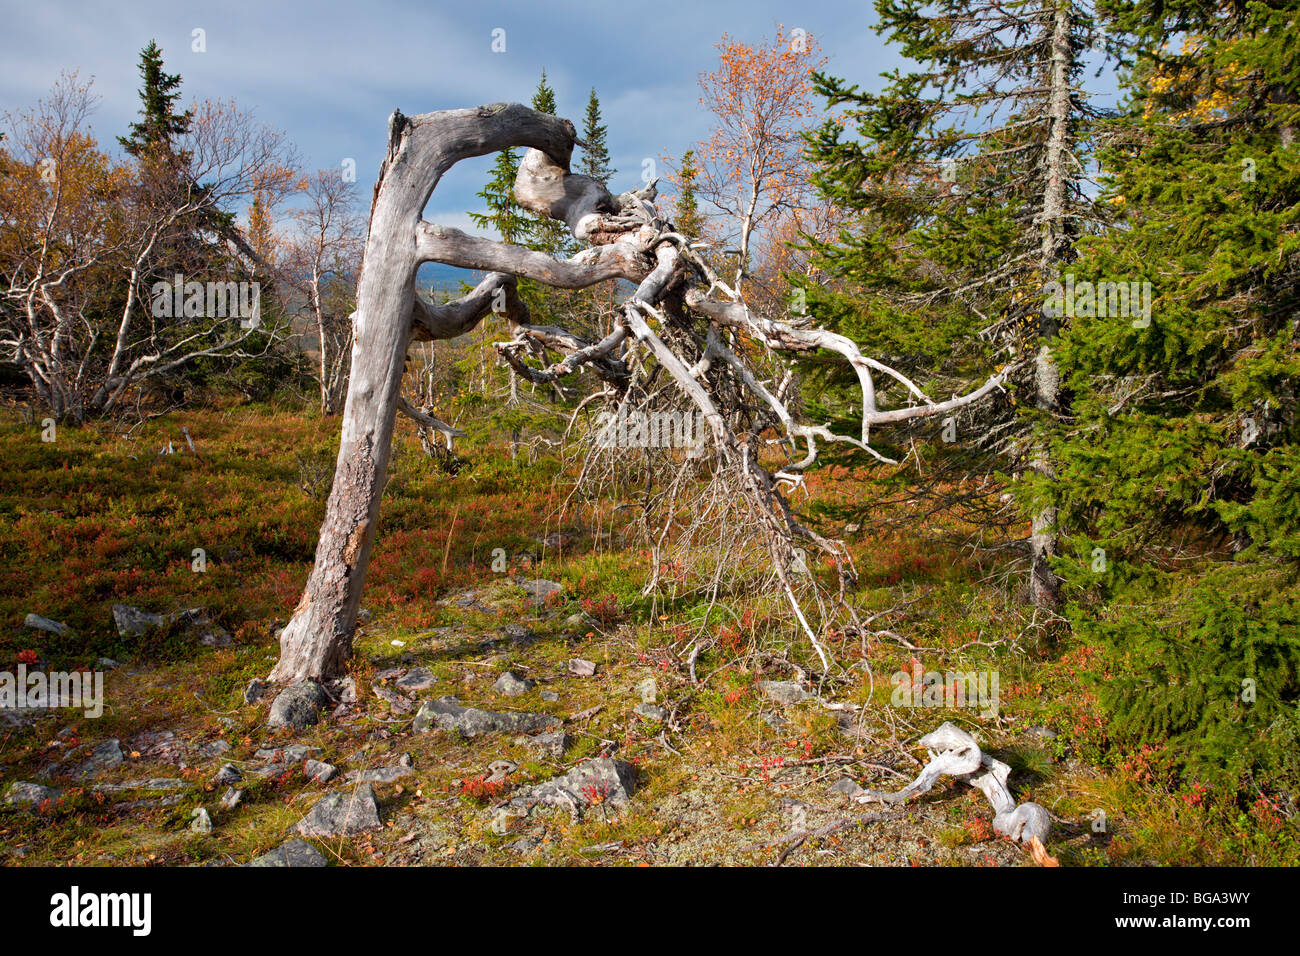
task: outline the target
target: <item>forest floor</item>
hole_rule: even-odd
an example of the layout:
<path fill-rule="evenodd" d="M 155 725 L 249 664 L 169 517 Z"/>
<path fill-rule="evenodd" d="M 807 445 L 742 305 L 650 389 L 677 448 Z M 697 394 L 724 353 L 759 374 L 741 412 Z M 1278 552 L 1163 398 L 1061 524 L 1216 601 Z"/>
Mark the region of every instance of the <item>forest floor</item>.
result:
<path fill-rule="evenodd" d="M 642 597 L 649 556 L 560 518 L 559 464 L 486 455 L 454 478 L 435 473 L 412 433 L 401 430 L 363 605 L 350 684 L 317 724 L 300 731 L 267 730 L 268 699 L 247 703 L 245 689 L 272 668 L 282 628 L 309 572 L 337 443 L 337 424 L 294 409 L 261 407 L 176 413 L 131 430 L 107 425 L 60 429 L 51 443 L 12 409 L 0 429 L 0 671 L 88 669 L 106 674 L 103 716 L 65 710 L 0 714 L 0 864 L 245 864 L 299 836 L 294 826 L 329 794 L 351 802 L 368 783 L 377 801 L 377 824 L 354 835 L 308 838 L 316 853 L 338 864 L 538 864 L 1033 865 L 1026 850 L 992 834 L 992 811 L 978 790 L 949 780 L 897 809 L 851 803 L 842 789 L 900 790 L 927 759 L 916 740 L 948 719 L 975 735 L 983 749 L 1009 764 L 1015 798 L 1039 802 L 1055 819 L 1047 850 L 1064 865 L 1294 863 L 1265 820 L 1252 818 L 1194 785 L 1161 782 L 1157 750 L 1116 754 L 1085 680 L 1091 649 L 1046 637 L 1014 595 L 1004 551 L 969 549 L 951 529 L 928 523 L 842 534 L 853 548 L 860 582 L 852 598 L 907 642 L 840 640 L 836 659 L 865 665 L 822 687 L 806 682 L 807 656 L 765 603 L 738 598 L 725 618 L 704 618 L 696 603 Z M 889 676 L 917 664 L 927 670 L 999 674 L 997 716 L 973 708 L 895 707 Z M 559 806 L 515 812 L 511 799 L 601 757 L 624 770 L 588 794 L 581 814 Z M 416 727 L 422 703 L 445 697 L 493 713 L 539 715 L 526 732 L 465 733 Z M 113 623 L 115 603 L 164 614 L 197 606 L 230 637 L 204 647 L 184 621 L 123 637 Z M 812 498 L 833 501 L 863 477 L 832 469 L 811 485 Z M 713 636 L 692 680 L 686 648 L 703 627 Z M 68 625 L 63 636 L 24 626 L 31 612 Z M 333 766 L 331 780 L 309 778 L 309 759 Z"/>

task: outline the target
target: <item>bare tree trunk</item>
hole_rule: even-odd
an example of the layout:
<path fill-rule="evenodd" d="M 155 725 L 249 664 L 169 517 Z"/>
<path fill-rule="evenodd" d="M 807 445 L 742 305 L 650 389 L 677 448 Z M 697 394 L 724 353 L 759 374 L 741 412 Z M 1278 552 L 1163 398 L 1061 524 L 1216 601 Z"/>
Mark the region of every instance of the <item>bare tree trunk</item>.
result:
<path fill-rule="evenodd" d="M 1069 152 L 1070 93 L 1069 83 L 1072 54 L 1070 44 L 1071 0 L 1054 0 L 1049 78 L 1050 90 L 1048 105 L 1049 129 L 1046 147 L 1046 181 L 1041 223 L 1041 270 L 1045 281 L 1059 279 L 1059 267 L 1065 256 L 1068 240 L 1065 229 Z M 1057 509 L 1049 504 L 1037 509 L 1031 519 L 1031 562 L 1030 595 L 1035 607 L 1055 608 L 1060 602 L 1060 582 L 1050 563 L 1057 553 Z M 1052 345 L 1058 331 L 1056 320 L 1044 314 L 1040 320 L 1039 346 L 1034 363 L 1035 406 L 1047 417 L 1060 411 L 1060 373 L 1052 353 Z M 1049 481 L 1055 479 L 1055 470 L 1047 447 L 1047 439 L 1040 424 L 1030 465 L 1031 469 Z"/>
<path fill-rule="evenodd" d="M 274 681 L 333 678 L 345 673 L 370 550 L 375 534 L 416 299 L 414 279 L 418 265 L 417 236 L 422 211 L 441 175 L 458 160 L 518 145 L 534 146 L 568 162 L 574 130 L 567 121 L 544 117 L 516 104 L 498 104 L 473 110 L 454 110 L 408 118 L 396 111 L 390 119 L 389 150 L 377 181 L 357 296 L 351 370 L 336 471 L 311 575 L 291 620 L 280 636 L 281 657 L 270 676 Z"/>

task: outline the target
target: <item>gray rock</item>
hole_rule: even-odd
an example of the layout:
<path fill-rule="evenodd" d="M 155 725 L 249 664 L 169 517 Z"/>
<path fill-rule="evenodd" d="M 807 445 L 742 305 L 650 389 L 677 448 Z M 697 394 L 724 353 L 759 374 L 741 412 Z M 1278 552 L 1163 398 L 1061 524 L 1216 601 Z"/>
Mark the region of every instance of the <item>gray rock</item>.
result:
<path fill-rule="evenodd" d="M 655 704 L 643 703 L 636 706 L 634 711 L 637 715 L 652 721 L 664 721 L 668 718 L 669 712 L 663 707 Z"/>
<path fill-rule="evenodd" d="M 332 793 L 322 798 L 296 826 L 297 831 L 304 836 L 322 838 L 358 835 L 368 830 L 382 829 L 372 787 L 363 783 L 351 794 Z"/>
<path fill-rule="evenodd" d="M 543 690 L 539 692 L 539 697 L 543 700 L 549 702 L 556 702 L 559 700 L 559 696 L 555 691 Z"/>
<path fill-rule="evenodd" d="M 536 638 L 535 634 L 528 628 L 519 624 L 509 624 L 502 628 L 503 637 L 508 640 L 515 646 L 523 647 L 533 642 Z"/>
<path fill-rule="evenodd" d="M 65 624 L 30 612 L 25 618 L 24 622 L 27 627 L 39 630 L 62 637 L 71 633 L 70 628 Z"/>
<path fill-rule="evenodd" d="M 403 692 L 410 693 L 427 690 L 434 686 L 436 679 L 432 672 L 426 668 L 415 667 L 395 682 L 395 687 Z"/>
<path fill-rule="evenodd" d="M 209 619 L 203 608 L 192 608 L 165 615 L 157 614 L 127 605 L 116 604 L 112 606 L 113 619 L 120 637 L 141 636 L 151 631 L 178 623 L 183 625 L 186 636 L 196 640 L 203 645 L 213 647 L 228 647 L 231 639 L 229 633 Z"/>
<path fill-rule="evenodd" d="M 844 777 L 828 788 L 828 792 L 842 794 L 850 798 L 853 798 L 864 792 L 863 788 L 855 781 L 848 777 Z"/>
<path fill-rule="evenodd" d="M 5 798 L 5 803 L 12 806 L 38 806 L 46 800 L 57 800 L 62 794 L 63 790 L 43 786 L 25 781 L 15 781 L 10 787 Z"/>
<path fill-rule="evenodd" d="M 593 662 L 582 659 L 571 659 L 568 663 L 568 671 L 570 675 L 578 677 L 591 677 L 595 675 L 597 665 Z"/>
<path fill-rule="evenodd" d="M 467 737 L 473 737 L 492 732 L 513 733 L 534 733 L 559 728 L 561 721 L 551 715 L 534 713 L 497 713 L 460 705 L 454 697 L 444 697 L 436 700 L 424 701 L 416 716 L 413 729 L 417 733 L 424 733 L 436 727 L 449 732 L 456 731 Z"/>
<path fill-rule="evenodd" d="M 544 579 L 534 579 L 519 581 L 519 586 L 527 593 L 533 606 L 538 607 L 544 606 L 553 595 L 557 595 L 564 589 L 561 583 Z"/>
<path fill-rule="evenodd" d="M 278 763 L 297 763 L 308 759 L 314 749 L 305 745 L 296 744 L 280 748 L 263 748 L 255 751 L 255 758 Z"/>
<path fill-rule="evenodd" d="M 212 759 L 221 755 L 231 749 L 231 745 L 223 739 L 217 739 L 201 746 L 198 751 L 201 758 L 208 759 Z"/>
<path fill-rule="evenodd" d="M 143 732 L 128 739 L 125 743 L 125 750 L 139 754 L 139 759 L 156 762 L 169 763 L 180 765 L 184 763 L 185 751 L 182 742 L 177 739 L 175 733 L 169 730 L 153 730 Z"/>
<path fill-rule="evenodd" d="M 513 798 L 510 803 L 519 806 L 537 804 L 572 807 L 585 807 L 598 803 L 625 804 L 635 790 L 635 770 L 631 764 L 608 757 L 591 759 L 578 765 L 562 776 L 530 788 Z"/>
<path fill-rule="evenodd" d="M 222 797 L 220 802 L 225 809 L 233 810 L 239 805 L 242 800 L 244 790 L 229 787 L 226 792 Z"/>
<path fill-rule="evenodd" d="M 120 745 L 120 741 L 116 739 L 110 739 L 98 745 L 93 749 L 90 756 L 79 764 L 70 772 L 73 777 L 83 778 L 97 774 L 107 769 L 118 766 L 123 763 L 125 758 Z"/>
<path fill-rule="evenodd" d="M 408 776 L 413 775 L 415 771 L 410 767 L 402 766 L 354 770 L 347 774 L 346 778 L 349 782 L 362 783 L 376 783 L 389 784 Z"/>
<path fill-rule="evenodd" d="M 327 867 L 327 859 L 308 843 L 298 839 L 291 839 L 275 849 L 245 864 L 248 867 Z"/>
<path fill-rule="evenodd" d="M 536 685 L 532 679 L 520 679 L 511 672 L 507 671 L 500 676 L 493 684 L 494 691 L 505 696 L 519 696 L 529 691 Z"/>
<path fill-rule="evenodd" d="M 784 705 L 790 705 L 798 703 L 812 696 L 803 689 L 797 682 L 789 681 L 780 682 L 776 681 L 759 681 L 758 686 L 762 693 L 770 699 Z"/>
<path fill-rule="evenodd" d="M 213 779 L 214 785 L 228 785 L 239 782 L 242 778 L 242 774 L 240 770 L 232 764 L 228 763 L 220 768 Z"/>
<path fill-rule="evenodd" d="M 333 689 L 335 695 L 342 705 L 356 704 L 357 700 L 356 682 L 354 678 L 350 677 L 345 677 L 334 682 Z"/>
<path fill-rule="evenodd" d="M 560 730 L 538 734 L 524 738 L 523 742 L 529 747 L 554 758 L 561 758 L 572 741 L 566 732 Z"/>
<path fill-rule="evenodd" d="M 303 769 L 304 776 L 319 783 L 326 783 L 336 775 L 336 768 L 331 764 L 309 758 L 305 763 Z"/>
<path fill-rule="evenodd" d="M 408 713 L 414 709 L 414 703 L 404 696 L 390 689 L 380 686 L 373 686 L 372 690 L 376 697 L 385 702 L 394 713 L 401 714 Z"/>
<path fill-rule="evenodd" d="M 212 832 L 213 826 L 210 816 L 205 808 L 199 807 L 193 811 L 191 815 L 192 819 L 189 829 L 193 832 L 207 834 Z"/>
<path fill-rule="evenodd" d="M 267 690 L 267 683 L 260 678 L 253 678 L 249 683 L 246 688 L 243 695 L 245 703 L 251 705 L 258 703 L 265 697 Z"/>
<path fill-rule="evenodd" d="M 322 686 L 308 678 L 292 685 L 277 696 L 271 707 L 268 724 L 272 728 L 287 728 L 301 730 L 316 723 L 319 718 L 319 711 L 330 702 Z"/>
<path fill-rule="evenodd" d="M 177 778 L 150 778 L 129 780 L 120 783 L 96 785 L 93 790 L 97 792 L 111 793 L 135 790 L 175 790 L 186 789 L 189 785 L 184 781 Z"/>
<path fill-rule="evenodd" d="M 103 670 L 111 670 L 120 666 L 119 662 L 113 659 L 105 657 L 100 657 L 97 662 L 97 667 Z"/>

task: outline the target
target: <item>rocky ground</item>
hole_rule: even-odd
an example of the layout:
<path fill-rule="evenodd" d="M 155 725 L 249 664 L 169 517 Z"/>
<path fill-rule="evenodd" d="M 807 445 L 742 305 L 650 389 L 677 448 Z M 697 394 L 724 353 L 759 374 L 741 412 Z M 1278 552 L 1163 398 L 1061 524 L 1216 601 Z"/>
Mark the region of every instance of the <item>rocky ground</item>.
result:
<path fill-rule="evenodd" d="M 1032 862 L 1023 847 L 992 834 L 992 810 L 975 789 L 950 781 L 900 807 L 864 806 L 848 799 L 863 787 L 894 792 L 915 776 L 926 754 L 900 743 L 932 729 L 938 718 L 920 713 L 914 727 L 883 726 L 873 708 L 831 703 L 782 661 L 750 662 L 743 680 L 708 673 L 693 683 L 677 662 L 567 603 L 558 582 L 517 577 L 446 599 L 457 623 L 413 635 L 363 615 L 353 676 L 323 687 L 309 682 L 278 691 L 255 679 L 215 700 L 187 686 L 183 667 L 108 662 L 110 697 L 121 702 L 105 720 L 68 722 L 63 712 L 6 714 L 0 858 L 10 864 L 65 862 L 284 866 L 349 864 L 733 864 L 1020 865 Z M 219 650 L 226 642 L 197 611 L 172 618 L 115 608 L 118 628 L 188 628 L 196 643 Z M 976 731 L 984 739 L 1017 741 L 1017 754 L 1040 752 L 1046 765 L 1052 730 L 992 720 Z M 1051 850 L 1081 856 L 1103 845 L 1084 818 L 1057 815 Z M 1020 761 L 1011 786 L 1024 791 L 1045 778 Z M 1050 806 L 1070 789 L 1059 781 L 1034 796 Z"/>

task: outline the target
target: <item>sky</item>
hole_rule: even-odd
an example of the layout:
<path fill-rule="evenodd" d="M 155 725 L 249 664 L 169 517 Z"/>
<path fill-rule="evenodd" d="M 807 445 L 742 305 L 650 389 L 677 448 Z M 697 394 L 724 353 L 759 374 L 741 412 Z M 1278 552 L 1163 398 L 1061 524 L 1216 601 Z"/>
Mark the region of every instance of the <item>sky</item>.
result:
<path fill-rule="evenodd" d="M 77 69 L 102 99 L 91 125 L 105 148 L 126 130 L 138 110 L 138 54 L 151 38 L 162 48 L 167 71 L 182 75 L 184 102 L 232 98 L 262 122 L 283 130 L 298 145 L 304 169 L 339 168 L 344 159 L 355 159 L 358 182 L 367 198 L 385 148 L 387 118 L 395 107 L 408 114 L 501 101 L 530 102 L 543 68 L 556 92 L 560 112 L 580 128 L 590 88 L 598 90 L 614 168 L 613 192 L 639 187 L 643 160 L 678 155 L 708 135 L 708 117 L 699 103 L 698 74 L 715 66 L 722 34 L 757 44 L 780 24 L 807 31 L 820 41 L 832 72 L 874 89 L 881 86 L 875 75 L 903 63 L 870 28 L 876 16 L 870 3 L 757 0 L 712 3 L 667 0 L 638 9 L 609 0 L 475 0 L 418 2 L 363 0 L 286 3 L 129 2 L 102 5 L 49 0 L 37 3 L 0 0 L 5 28 L 0 37 L 0 113 L 28 107 L 48 92 L 62 70 Z M 491 157 L 463 162 L 444 178 L 425 213 L 428 219 L 470 230 L 467 212 L 480 206 L 474 195 L 485 182 Z M 505 52 L 492 52 L 494 30 L 504 30 Z M 194 30 L 203 30 L 204 52 L 195 52 Z"/>

